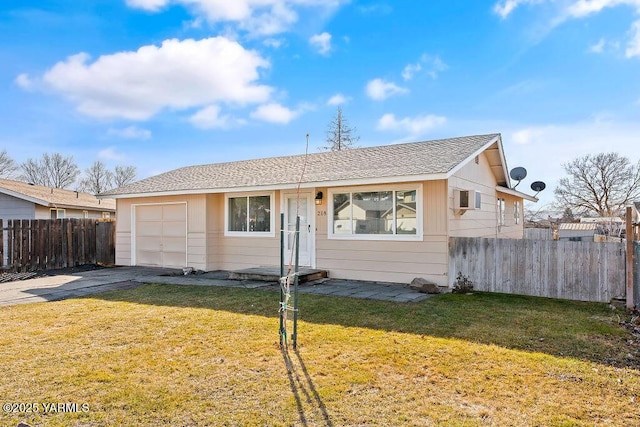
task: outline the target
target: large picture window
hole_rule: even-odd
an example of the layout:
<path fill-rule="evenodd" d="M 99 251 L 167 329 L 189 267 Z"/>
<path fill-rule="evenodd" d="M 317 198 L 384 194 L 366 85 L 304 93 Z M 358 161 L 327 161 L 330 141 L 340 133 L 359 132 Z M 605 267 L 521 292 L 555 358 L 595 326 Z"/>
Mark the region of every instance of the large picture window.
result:
<path fill-rule="evenodd" d="M 271 195 L 260 195 L 258 196 L 238 196 L 228 197 L 227 223 L 227 227 L 226 231 L 234 233 L 238 232 L 255 233 L 271 233 L 272 229 L 271 218 L 272 209 L 271 204 Z"/>
<path fill-rule="evenodd" d="M 418 236 L 418 191 L 414 189 L 392 190 L 384 190 L 378 191 L 340 191 L 332 194 L 331 234 L 335 237 L 341 237 L 372 236 L 376 238 L 393 238 L 397 236 Z"/>

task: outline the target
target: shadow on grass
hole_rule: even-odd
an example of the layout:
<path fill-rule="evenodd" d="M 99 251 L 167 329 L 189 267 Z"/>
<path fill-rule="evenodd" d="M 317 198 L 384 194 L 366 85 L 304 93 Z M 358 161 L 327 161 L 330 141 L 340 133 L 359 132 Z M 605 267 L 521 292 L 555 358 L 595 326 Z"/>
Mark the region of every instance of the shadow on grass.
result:
<path fill-rule="evenodd" d="M 311 377 L 308 372 L 306 367 L 300 354 L 297 350 L 293 350 L 296 356 L 298 368 L 291 358 L 287 347 L 282 346 L 281 351 L 287 372 L 291 390 L 294 396 L 301 424 L 304 426 L 309 426 L 308 416 L 304 406 L 311 406 L 312 410 L 317 410 L 321 415 L 325 425 L 328 427 L 333 427 L 333 424 L 328 413 L 326 406 L 318 393 Z M 301 399 L 304 395 L 305 402 Z M 313 425 L 317 425 L 314 421 Z M 300 375 L 300 370 L 303 375 Z"/>
<path fill-rule="evenodd" d="M 328 324 L 457 339 L 484 344 L 492 344 L 511 349 L 546 353 L 554 356 L 571 357 L 612 366 L 640 369 L 639 344 L 627 331 L 618 325 L 618 315 L 610 310 L 606 304 L 590 303 L 513 295 L 482 293 L 478 292 L 470 295 L 449 294 L 441 295 L 416 303 L 401 303 L 301 294 L 299 302 L 300 321 L 318 324 Z M 91 297 L 107 300 L 164 306 L 204 308 L 273 318 L 275 332 L 277 328 L 279 301 L 278 293 L 234 288 L 148 284 L 129 290 L 96 294 Z"/>

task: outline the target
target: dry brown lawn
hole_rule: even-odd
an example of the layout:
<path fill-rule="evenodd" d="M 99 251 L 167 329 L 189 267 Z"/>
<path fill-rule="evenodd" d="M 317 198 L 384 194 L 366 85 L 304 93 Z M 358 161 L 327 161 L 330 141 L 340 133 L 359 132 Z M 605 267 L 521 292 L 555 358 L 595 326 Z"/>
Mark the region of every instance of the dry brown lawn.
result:
<path fill-rule="evenodd" d="M 278 347 L 277 293 L 216 288 L 147 285 L 136 289 L 71 300 L 0 308 L 0 361 L 3 371 L 0 387 L 0 403 L 14 405 L 0 414 L 0 425 L 15 426 L 22 420 L 34 426 L 200 426 L 211 425 L 264 426 L 385 426 L 396 425 L 511 426 L 534 425 L 547 426 L 638 425 L 640 418 L 640 372 L 637 368 L 637 343 L 628 344 L 632 337 L 617 325 L 617 316 L 604 305 L 485 294 L 440 296 L 415 304 L 400 304 L 306 295 L 301 295 L 298 351 Z"/>

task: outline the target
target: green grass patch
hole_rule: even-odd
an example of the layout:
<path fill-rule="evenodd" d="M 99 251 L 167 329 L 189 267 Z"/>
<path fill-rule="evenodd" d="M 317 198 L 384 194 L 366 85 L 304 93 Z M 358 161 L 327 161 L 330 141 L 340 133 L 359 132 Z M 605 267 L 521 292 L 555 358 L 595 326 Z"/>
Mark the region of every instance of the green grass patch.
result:
<path fill-rule="evenodd" d="M 634 425 L 640 417 L 640 372 L 637 368 L 637 349 L 627 343 L 628 333 L 618 326 L 617 315 L 605 305 L 493 294 L 441 295 L 413 305 L 301 294 L 300 298 L 299 351 L 281 351 L 278 345 L 277 293 L 225 288 L 147 285 L 136 289 L 59 302 L 0 307 L 0 358 L 4 369 L 0 392 L 4 403 L 38 403 L 39 412 L 0 412 L 0 425 L 16 425 L 20 421 L 46 426 L 159 425 L 273 425 L 551 425 Z M 43 410 L 52 403 L 66 403 L 71 412 Z"/>

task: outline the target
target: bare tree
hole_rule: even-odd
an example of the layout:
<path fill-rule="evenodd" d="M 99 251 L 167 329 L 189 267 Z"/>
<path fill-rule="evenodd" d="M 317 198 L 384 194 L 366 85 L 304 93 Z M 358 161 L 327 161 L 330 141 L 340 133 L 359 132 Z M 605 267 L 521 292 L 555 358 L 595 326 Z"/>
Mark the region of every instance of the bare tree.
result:
<path fill-rule="evenodd" d="M 640 163 L 632 165 L 629 159 L 616 153 L 602 153 L 595 155 L 588 155 L 576 159 L 569 163 L 563 165 L 568 176 L 561 179 L 554 192 L 559 206 L 571 208 L 574 213 L 584 214 L 593 213 L 600 217 L 608 217 L 620 215 L 624 207 L 635 200 L 640 196 Z"/>
<path fill-rule="evenodd" d="M 356 129 L 349 126 L 347 119 L 343 115 L 341 107 L 338 107 L 336 115 L 334 117 L 328 125 L 326 141 L 328 145 L 327 146 L 319 147 L 319 149 L 327 151 L 338 151 L 351 148 L 356 148 L 355 144 L 361 138 L 356 135 Z"/>
<path fill-rule="evenodd" d="M 66 188 L 73 184 L 80 173 L 80 171 L 74 161 L 73 156 L 64 157 L 58 153 L 51 154 L 45 153 L 40 160 L 29 159 L 21 165 L 22 173 L 22 179 L 35 184 L 47 186 L 55 188 Z"/>
<path fill-rule="evenodd" d="M 135 166 L 116 166 L 113 176 L 113 182 L 115 187 L 121 187 L 130 183 L 136 180 L 137 171 Z"/>
<path fill-rule="evenodd" d="M 8 154 L 5 148 L 0 153 L 0 177 L 7 178 L 12 178 L 15 174 L 19 167 L 15 162 Z"/>
<path fill-rule="evenodd" d="M 113 182 L 114 174 L 110 171 L 109 171 L 104 163 L 100 161 L 95 161 L 89 168 L 85 169 L 84 178 L 81 180 L 79 188 L 81 191 L 93 194 L 98 194 L 113 187 Z"/>

